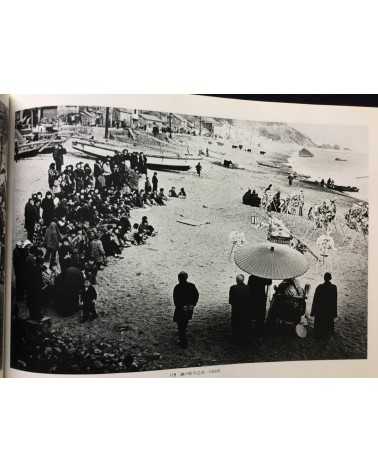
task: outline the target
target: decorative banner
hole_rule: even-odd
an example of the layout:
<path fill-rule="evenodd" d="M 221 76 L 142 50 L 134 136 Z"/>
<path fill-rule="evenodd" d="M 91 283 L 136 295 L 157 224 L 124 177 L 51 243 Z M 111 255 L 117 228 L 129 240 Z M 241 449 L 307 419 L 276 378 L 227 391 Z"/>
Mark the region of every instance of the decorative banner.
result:
<path fill-rule="evenodd" d="M 331 237 L 329 233 L 328 234 L 324 234 L 318 237 L 317 242 L 316 240 L 316 245 L 319 251 L 320 255 L 324 256 L 328 256 L 329 255 L 331 251 L 335 250 L 335 246 L 333 238 Z"/>
<path fill-rule="evenodd" d="M 309 220 L 313 222 L 315 228 L 319 228 L 322 229 L 327 230 L 331 222 L 333 222 L 336 216 L 336 205 L 334 200 L 324 200 L 321 204 L 312 206 L 309 210 L 308 215 Z"/>
<path fill-rule="evenodd" d="M 291 215 L 297 215 L 302 216 L 303 212 L 304 202 L 304 194 L 302 190 L 298 192 L 293 193 L 283 198 L 280 191 L 274 193 L 270 191 L 266 191 L 262 194 L 261 205 L 264 210 L 269 211 L 275 211 Z"/>
<path fill-rule="evenodd" d="M 358 232 L 361 232 L 364 236 L 368 235 L 368 222 L 369 210 L 367 202 L 360 202 L 352 205 L 352 206 L 345 214 L 345 218 L 346 224 L 349 228 Z"/>
<path fill-rule="evenodd" d="M 264 210 L 268 210 L 266 209 L 271 205 L 273 197 L 273 195 L 271 192 L 265 191 L 262 195 L 261 201 L 261 205 Z"/>
<path fill-rule="evenodd" d="M 297 215 L 302 216 L 303 212 L 304 202 L 304 194 L 302 190 L 299 191 L 288 196 L 283 200 L 282 199 L 281 210 L 282 212 L 291 215 Z"/>

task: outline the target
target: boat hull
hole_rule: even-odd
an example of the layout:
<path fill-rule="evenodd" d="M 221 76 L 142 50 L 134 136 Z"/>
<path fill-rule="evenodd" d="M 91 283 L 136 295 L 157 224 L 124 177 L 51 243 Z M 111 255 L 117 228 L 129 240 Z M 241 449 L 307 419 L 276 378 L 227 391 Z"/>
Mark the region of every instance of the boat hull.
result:
<path fill-rule="evenodd" d="M 325 184 L 322 188 L 319 181 L 305 180 L 301 180 L 301 182 L 302 182 L 309 185 L 319 187 L 323 189 L 324 191 L 349 192 L 355 192 L 353 193 L 359 192 L 359 188 L 357 187 L 351 186 L 347 186 L 335 185 L 331 187 L 326 186 Z"/>
<path fill-rule="evenodd" d="M 147 168 L 151 170 L 160 170 L 183 171 L 188 171 L 191 167 L 188 160 L 174 157 L 168 157 L 145 153 L 147 160 Z M 117 152 L 121 152 L 123 148 L 104 145 L 95 145 L 91 143 L 74 141 L 72 144 L 72 148 L 76 151 L 83 153 L 89 157 L 96 159 L 110 157 L 114 157 Z"/>
<path fill-rule="evenodd" d="M 187 171 L 190 169 L 190 165 L 180 164 L 176 164 L 165 162 L 149 162 L 147 157 L 147 168 L 151 170 L 157 170 L 178 171 Z"/>
<path fill-rule="evenodd" d="M 74 141 L 72 144 L 72 148 L 76 151 L 78 151 L 88 155 L 89 156 L 95 158 L 114 157 L 117 151 L 119 152 L 122 150 L 109 146 L 97 146 L 84 142 L 78 142 Z"/>
<path fill-rule="evenodd" d="M 21 145 L 19 146 L 17 154 L 15 154 L 15 159 L 17 160 L 25 158 L 28 158 L 36 156 L 39 152 L 42 146 L 43 145 L 36 145 L 31 143 L 29 144 Z"/>
<path fill-rule="evenodd" d="M 32 150 L 28 151 L 18 152 L 16 156 L 15 156 L 17 160 L 19 159 L 28 158 L 36 156 L 39 152 L 39 150 Z"/>

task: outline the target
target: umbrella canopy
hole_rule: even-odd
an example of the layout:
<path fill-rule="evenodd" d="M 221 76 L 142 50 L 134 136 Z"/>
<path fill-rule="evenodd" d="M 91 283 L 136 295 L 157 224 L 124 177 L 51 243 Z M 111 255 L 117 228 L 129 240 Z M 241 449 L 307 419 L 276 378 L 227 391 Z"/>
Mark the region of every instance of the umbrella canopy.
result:
<path fill-rule="evenodd" d="M 305 257 L 297 251 L 285 245 L 269 243 L 262 243 L 264 244 L 244 245 L 238 248 L 235 252 L 234 259 L 237 266 L 245 272 L 263 278 L 277 280 L 281 280 L 296 277 L 305 273 L 308 269 L 309 265 Z"/>

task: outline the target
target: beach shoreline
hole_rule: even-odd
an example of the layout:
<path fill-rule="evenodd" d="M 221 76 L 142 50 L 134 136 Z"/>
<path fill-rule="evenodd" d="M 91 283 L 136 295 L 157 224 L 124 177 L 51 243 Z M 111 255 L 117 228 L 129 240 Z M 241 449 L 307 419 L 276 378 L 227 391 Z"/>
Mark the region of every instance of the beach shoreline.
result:
<path fill-rule="evenodd" d="M 273 191 L 281 191 L 284 195 L 305 189 L 305 209 L 328 198 L 321 189 L 306 188 L 297 180 L 290 188 L 287 178 L 289 171 L 286 154 L 269 152 L 263 158 L 246 152 L 232 152 L 230 143 L 226 143 L 222 150 L 228 158 L 240 164 L 240 169 L 229 169 L 211 162 L 214 156 L 202 160 L 203 171 L 201 177 L 197 177 L 194 168 L 185 173 L 159 172 L 159 186 L 168 191 L 170 187 L 185 188 L 188 196 L 186 200 L 170 199 L 166 207 L 152 207 L 131 212 L 131 222 L 138 222 L 145 213 L 159 234 L 142 247 L 132 247 L 124 250 L 125 259 L 111 262 L 98 276 L 98 319 L 84 326 L 78 322 L 78 314 L 68 318 L 61 318 L 51 311 L 53 330 L 70 333 L 74 340 L 114 340 L 127 347 L 128 351 L 137 361 L 140 370 L 168 369 L 238 363 L 336 359 L 365 359 L 367 352 L 367 249 L 361 239 L 355 249 L 342 246 L 343 234 L 334 234 L 337 250 L 332 260 L 334 280 L 339 287 L 339 301 L 340 319 L 337 325 L 337 336 L 327 343 L 318 343 L 311 336 L 305 340 L 286 335 L 259 339 L 253 338 L 247 347 L 235 347 L 230 340 L 230 308 L 228 304 L 228 291 L 239 271 L 230 257 L 230 233 L 235 230 L 243 232 L 250 243 L 266 241 L 266 231 L 251 223 L 252 208 L 242 204 L 242 196 L 248 188 L 256 189 L 259 194 L 271 183 Z M 16 188 L 14 240 L 25 239 L 23 224 L 23 209 L 29 195 L 33 192 L 47 190 L 47 168 L 52 159 L 49 154 L 16 162 Z M 173 313 L 172 292 L 179 270 L 186 270 L 200 291 L 200 300 L 189 328 L 189 348 L 183 351 L 176 344 L 176 327 L 172 320 Z M 311 291 L 308 302 L 310 308 L 315 286 L 322 281 L 322 270 L 311 256 L 305 256 L 310 258 L 311 268 L 300 280 L 302 284 L 311 283 Z M 344 212 L 350 207 L 351 201 L 348 195 L 331 194 L 338 207 L 337 222 L 342 226 Z M 304 218 L 295 221 L 295 227 L 304 232 L 310 228 L 308 220 Z M 177 220 L 186 218 L 209 223 L 196 226 L 184 225 Z M 69 153 L 65 157 L 65 164 L 86 160 Z M 204 148 L 207 141 L 199 136 L 195 141 L 198 148 Z M 278 166 L 273 168 L 257 165 L 260 159 Z M 311 235 L 310 243 L 313 248 L 318 234 Z"/>

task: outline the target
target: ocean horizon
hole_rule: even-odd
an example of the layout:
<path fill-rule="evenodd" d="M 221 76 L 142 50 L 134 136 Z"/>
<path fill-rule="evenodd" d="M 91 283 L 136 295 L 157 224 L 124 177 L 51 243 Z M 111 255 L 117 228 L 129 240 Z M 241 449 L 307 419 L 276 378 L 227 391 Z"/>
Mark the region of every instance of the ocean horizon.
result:
<path fill-rule="evenodd" d="M 368 176 L 369 172 L 368 165 L 368 155 L 363 153 L 343 150 L 332 150 L 316 148 L 308 148 L 314 156 L 312 157 L 298 157 L 298 150 L 292 154 L 288 161 L 292 168 L 296 173 L 320 180 L 323 178 L 326 182 L 330 178 L 334 180 L 336 185 L 342 185 L 355 186 L 359 188 L 359 193 L 351 192 L 350 194 L 361 199 L 368 201 Z"/>

